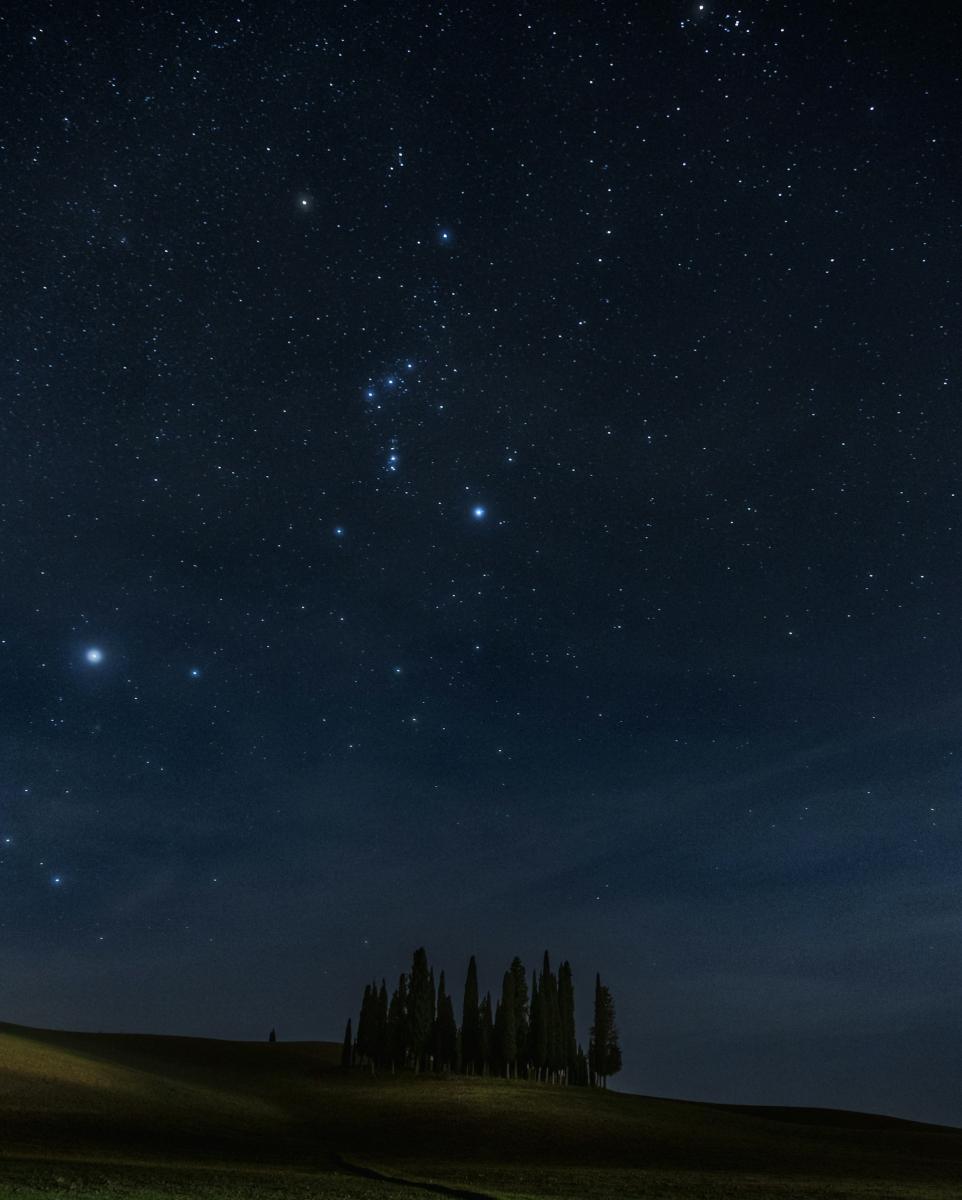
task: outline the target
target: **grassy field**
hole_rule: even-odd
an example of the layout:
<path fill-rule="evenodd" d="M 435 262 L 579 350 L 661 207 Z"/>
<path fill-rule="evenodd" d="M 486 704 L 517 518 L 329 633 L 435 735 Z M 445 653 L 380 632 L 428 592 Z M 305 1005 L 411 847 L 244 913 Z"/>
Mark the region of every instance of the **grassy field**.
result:
<path fill-rule="evenodd" d="M 50 1032 L 0 1024 L 0 1197 L 27 1200 L 50 1197 L 225 1200 L 240 1197 L 365 1200 L 422 1198 L 443 1188 L 506 1200 L 628 1197 L 715 1200 L 738 1197 L 939 1200 L 962 1195 L 962 1132 L 865 1115 L 807 1110 L 743 1109 L 494 1080 L 397 1077 L 377 1080 L 338 1068 L 339 1047 L 321 1043 L 253 1044 L 161 1037 Z"/>

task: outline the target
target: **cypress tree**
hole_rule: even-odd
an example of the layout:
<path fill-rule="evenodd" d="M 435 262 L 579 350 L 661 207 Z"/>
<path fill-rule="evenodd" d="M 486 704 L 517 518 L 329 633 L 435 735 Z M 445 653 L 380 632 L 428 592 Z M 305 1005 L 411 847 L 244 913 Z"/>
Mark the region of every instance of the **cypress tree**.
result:
<path fill-rule="evenodd" d="M 540 1017 L 543 1027 L 543 1034 L 539 1032 L 539 1049 L 543 1038 L 543 1066 L 554 1082 L 561 1065 L 561 1023 L 559 1005 L 557 980 L 550 968 L 549 956 L 546 949 L 543 960 L 543 968 L 539 986 L 540 998 Z"/>
<path fill-rule="evenodd" d="M 433 1060 L 433 1067 L 436 1072 L 441 1072 L 449 1069 L 450 1061 L 446 1043 L 445 1014 L 448 998 L 446 992 L 445 975 L 442 969 L 439 978 L 437 992 L 437 999 L 431 1037 L 431 1056 Z"/>
<path fill-rule="evenodd" d="M 499 1075 L 503 1067 L 501 1056 L 501 1044 L 503 1036 L 503 1028 L 502 1005 L 500 999 L 495 1002 L 492 1036 L 491 1051 L 489 1066 L 491 1075 Z"/>
<path fill-rule="evenodd" d="M 364 990 L 357 1029 L 356 1049 L 358 1060 L 362 1063 L 369 1059 L 376 1030 L 374 1026 L 375 1015 L 372 1009 L 372 991 L 371 984 L 366 984 Z"/>
<path fill-rule="evenodd" d="M 575 1023 L 573 982 L 570 962 L 564 961 L 559 968 L 558 977 L 558 994 L 560 1021 L 562 1070 L 566 1081 L 569 1081 L 571 1073 L 574 1069 L 577 1055 L 577 1045 Z"/>
<path fill-rule="evenodd" d="M 408 988 L 406 975 L 402 973 L 389 1005 L 388 1023 L 390 1052 L 392 1071 L 406 1066 L 408 1050 Z"/>
<path fill-rule="evenodd" d="M 469 961 L 464 990 L 461 1033 L 461 1052 L 462 1068 L 468 1075 L 480 1070 L 481 1053 L 478 978 L 475 958 L 472 954 Z"/>
<path fill-rule="evenodd" d="M 342 1047 L 341 1066 L 347 1068 L 351 1067 L 353 1062 L 353 1051 L 352 1020 L 348 1018 Z"/>
<path fill-rule="evenodd" d="M 268 1040 L 269 1043 L 276 1043 L 277 1040 L 275 1027 L 270 1029 Z"/>
<path fill-rule="evenodd" d="M 434 1040 L 434 1069 L 446 1072 L 455 1068 L 457 1054 L 457 1032 L 452 999 L 446 992 L 445 977 L 442 970 L 439 980 Z"/>
<path fill-rule="evenodd" d="M 501 999 L 499 1007 L 500 1025 L 498 1044 L 498 1057 L 504 1068 L 506 1077 L 511 1079 L 512 1069 L 517 1075 L 517 1020 L 515 998 L 515 985 L 513 973 L 509 970 L 504 973 Z"/>
<path fill-rule="evenodd" d="M 421 947 L 414 952 L 411 975 L 410 996 L 410 1047 L 414 1062 L 415 1072 L 421 1070 L 426 1060 L 434 1018 L 434 986 L 425 949 Z"/>
<path fill-rule="evenodd" d="M 479 1025 L 480 1029 L 479 1048 L 480 1070 L 482 1074 L 488 1074 L 491 1068 L 494 1045 L 494 1033 L 491 995 L 487 992 L 479 1007 Z"/>
<path fill-rule="evenodd" d="M 516 1076 L 519 1068 L 526 1071 L 528 1064 L 529 1019 L 529 1000 L 526 973 L 520 958 L 514 957 L 510 969 L 514 983 L 515 1033 L 515 1041 L 517 1057 Z"/>
<path fill-rule="evenodd" d="M 573 1070 L 572 1083 L 577 1086 L 588 1086 L 590 1082 L 588 1060 L 583 1049 L 580 1044 L 577 1047 L 574 1069 Z"/>
<path fill-rule="evenodd" d="M 375 1058 L 378 1067 L 382 1069 L 388 1066 L 390 1059 L 389 1004 L 385 981 L 383 977 L 377 999 L 376 1016 Z"/>
<path fill-rule="evenodd" d="M 540 983 L 533 973 L 532 982 L 530 1055 L 537 1080 L 542 1080 L 542 1073 L 546 1070 L 548 1057 L 548 1038 L 547 1019 L 545 1011 L 545 981 L 543 975 Z"/>
<path fill-rule="evenodd" d="M 615 1019 L 614 1003 L 609 989 L 602 985 L 599 973 L 596 977 L 595 1000 L 595 1020 L 591 1032 L 591 1041 L 589 1049 L 590 1068 L 592 1075 L 592 1082 L 603 1087 L 607 1087 L 607 1078 L 620 1070 L 622 1065 L 622 1057 Z"/>

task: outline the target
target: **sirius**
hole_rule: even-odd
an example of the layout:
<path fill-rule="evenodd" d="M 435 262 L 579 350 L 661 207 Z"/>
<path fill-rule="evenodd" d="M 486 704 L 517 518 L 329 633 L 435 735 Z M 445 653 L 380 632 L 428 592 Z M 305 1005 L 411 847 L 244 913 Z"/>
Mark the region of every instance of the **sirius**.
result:
<path fill-rule="evenodd" d="M 85 658 L 88 663 L 95 665 L 102 663 L 104 659 L 104 653 L 99 647 L 91 647 L 86 650 L 85 654 Z"/>
<path fill-rule="evenodd" d="M 486 516 L 486 507 L 478 505 L 472 509 L 472 514 L 475 519 L 480 520 Z"/>

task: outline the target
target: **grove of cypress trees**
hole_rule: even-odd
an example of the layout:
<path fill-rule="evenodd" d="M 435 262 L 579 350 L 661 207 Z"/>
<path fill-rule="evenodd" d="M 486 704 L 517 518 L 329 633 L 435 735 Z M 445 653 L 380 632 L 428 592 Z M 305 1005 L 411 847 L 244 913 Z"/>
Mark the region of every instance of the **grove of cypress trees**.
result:
<path fill-rule="evenodd" d="M 469 1074 L 504 1074 L 509 1080 L 524 1072 L 527 1078 L 542 1081 L 606 1087 L 608 1078 L 623 1067 L 612 994 L 596 974 L 594 1010 L 587 1055 L 577 1041 L 571 963 L 563 960 L 555 976 L 546 949 L 540 974 L 532 971 L 530 991 L 523 963 L 516 956 L 503 976 L 499 1000 L 494 1007 L 490 991 L 480 1001 L 476 957 L 470 956 L 465 982 L 461 1027 L 459 1031 L 444 971 L 435 986 L 435 973 L 422 946 L 414 952 L 410 975 L 402 974 L 389 1001 L 386 982 L 365 984 L 356 1036 L 350 1046 L 346 1043 L 353 1024 L 349 1022 L 341 1057 L 344 1064 L 369 1066 L 372 1073 L 381 1068 L 425 1070 L 431 1065 L 436 1072 L 463 1071 Z"/>

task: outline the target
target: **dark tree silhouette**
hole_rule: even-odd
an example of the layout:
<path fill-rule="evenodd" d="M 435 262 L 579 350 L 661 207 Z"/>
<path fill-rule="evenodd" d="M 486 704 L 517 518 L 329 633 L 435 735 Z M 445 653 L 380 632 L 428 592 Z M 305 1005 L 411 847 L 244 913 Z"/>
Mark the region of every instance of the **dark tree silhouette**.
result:
<path fill-rule="evenodd" d="M 529 998 L 525 968 L 519 958 L 515 956 L 510 967 L 514 985 L 515 1028 L 516 1062 L 516 1075 L 520 1072 L 527 1074 L 528 1066 L 529 1018 Z"/>
<path fill-rule="evenodd" d="M 376 982 L 365 986 L 357 1028 L 356 1047 L 357 1060 L 361 1064 L 369 1066 L 373 1074 L 376 1062 L 378 1043 L 378 1003 Z"/>
<path fill-rule="evenodd" d="M 577 1042 L 575 1025 L 573 980 L 570 962 L 564 961 L 559 968 L 558 977 L 558 994 L 562 1072 L 566 1082 L 570 1082 L 570 1077 L 575 1065 L 577 1053 Z"/>
<path fill-rule="evenodd" d="M 276 1031 L 273 1027 L 269 1032 L 268 1041 L 270 1043 L 276 1043 L 277 1039 L 276 1035 Z"/>
<path fill-rule="evenodd" d="M 607 1087 L 607 1079 L 621 1069 L 622 1058 L 615 1018 L 614 1003 L 609 989 L 601 983 L 600 974 L 596 976 L 595 999 L 595 1019 L 592 1027 L 589 1054 L 592 1082 L 603 1087 Z"/>
<path fill-rule="evenodd" d="M 545 1066 L 552 1082 L 556 1081 L 562 1066 L 561 1023 L 557 979 L 551 971 L 548 950 L 544 954 L 541 982 L 542 1009 L 546 1032 L 546 1049 Z"/>
<path fill-rule="evenodd" d="M 435 993 L 433 975 L 429 968 L 426 950 L 421 946 L 414 953 L 411 975 L 410 1016 L 410 1046 L 415 1071 L 421 1071 L 426 1064 L 431 1034 L 434 1021 Z"/>
<path fill-rule="evenodd" d="M 491 994 L 487 992 L 479 1007 L 479 1045 L 480 1073 L 487 1075 L 491 1070 L 494 1047 L 494 1033 Z"/>
<path fill-rule="evenodd" d="M 341 1058 L 341 1066 L 348 1068 L 352 1066 L 353 1062 L 353 1050 L 352 1023 L 351 1019 L 349 1018 L 346 1025 Z"/>
<path fill-rule="evenodd" d="M 452 1000 L 446 991 L 445 976 L 442 970 L 439 978 L 436 1013 L 434 1027 L 432 1052 L 435 1070 L 445 1072 L 455 1069 L 457 1055 L 457 1028 L 455 1020 Z"/>
<path fill-rule="evenodd" d="M 497 1058 L 499 1066 L 503 1068 L 506 1078 L 511 1078 L 512 1072 L 517 1073 L 516 1063 L 517 1057 L 517 1029 L 514 976 L 510 970 L 503 975 L 502 992 L 497 1014 L 496 1029 Z"/>
<path fill-rule="evenodd" d="M 390 1052 L 389 1009 L 389 1004 L 385 980 L 382 978 L 376 1006 L 376 1030 L 374 1055 L 377 1067 L 381 1069 L 386 1068 L 390 1063 L 391 1056 Z"/>
<path fill-rule="evenodd" d="M 479 995 L 477 969 L 475 958 L 472 954 L 469 961 L 464 990 L 461 1035 L 461 1051 L 462 1069 L 469 1074 L 481 1071 L 481 1038 L 479 1008 Z"/>
<path fill-rule="evenodd" d="M 408 1053 L 408 989 L 407 976 L 402 973 L 389 1005 L 388 1020 L 388 1042 L 392 1071 L 403 1068 L 406 1064 Z"/>
<path fill-rule="evenodd" d="M 535 973 L 532 974 L 532 984 L 530 1046 L 530 1057 L 537 1080 L 541 1080 L 546 1069 L 548 1058 L 548 1038 L 547 1017 L 545 1009 L 544 977 L 539 981 Z"/>

